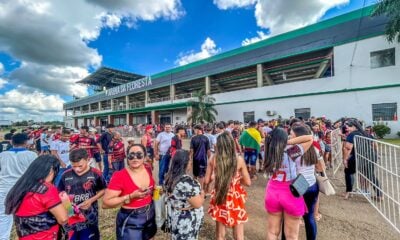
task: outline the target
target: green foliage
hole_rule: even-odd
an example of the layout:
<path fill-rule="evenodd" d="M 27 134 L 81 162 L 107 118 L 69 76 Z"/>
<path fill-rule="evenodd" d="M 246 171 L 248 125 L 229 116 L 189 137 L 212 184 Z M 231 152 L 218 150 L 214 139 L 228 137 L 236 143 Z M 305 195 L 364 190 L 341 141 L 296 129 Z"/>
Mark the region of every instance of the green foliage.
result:
<path fill-rule="evenodd" d="M 191 101 L 192 108 L 192 112 L 188 120 L 195 124 L 198 123 L 211 123 L 216 121 L 216 115 L 218 115 L 218 111 L 214 108 L 215 104 L 215 98 L 209 95 L 205 94 L 204 88 L 193 95 L 196 100 Z"/>
<path fill-rule="evenodd" d="M 391 42 L 395 41 L 400 42 L 400 0 L 380 0 L 373 12 L 372 16 L 377 16 L 384 15 L 388 17 L 389 21 L 386 26 L 385 33 L 388 41 Z"/>
<path fill-rule="evenodd" d="M 391 129 L 385 124 L 379 123 L 373 126 L 373 130 L 379 138 L 384 138 L 384 136 L 391 133 Z"/>
<path fill-rule="evenodd" d="M 398 131 L 397 134 L 398 137 L 400 137 L 400 131 Z"/>

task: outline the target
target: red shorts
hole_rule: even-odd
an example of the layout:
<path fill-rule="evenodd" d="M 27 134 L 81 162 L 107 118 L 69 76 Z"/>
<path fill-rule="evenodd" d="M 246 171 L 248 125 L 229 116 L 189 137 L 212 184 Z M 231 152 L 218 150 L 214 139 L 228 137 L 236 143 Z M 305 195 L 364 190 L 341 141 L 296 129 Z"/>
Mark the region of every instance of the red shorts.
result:
<path fill-rule="evenodd" d="M 284 212 L 289 215 L 296 217 L 302 217 L 307 210 L 303 197 L 298 198 L 294 197 L 290 190 L 289 185 L 290 187 L 290 182 L 282 182 L 274 180 L 269 180 L 266 188 L 265 201 L 265 207 L 268 213 L 279 213 Z"/>

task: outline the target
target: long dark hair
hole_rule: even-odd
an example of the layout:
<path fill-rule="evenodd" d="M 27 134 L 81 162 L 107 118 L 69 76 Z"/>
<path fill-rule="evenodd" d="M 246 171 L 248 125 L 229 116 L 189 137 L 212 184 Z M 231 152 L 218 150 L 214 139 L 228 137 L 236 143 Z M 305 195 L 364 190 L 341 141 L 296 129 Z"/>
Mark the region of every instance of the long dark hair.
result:
<path fill-rule="evenodd" d="M 287 146 L 288 136 L 287 132 L 283 129 L 279 127 L 275 128 L 270 134 L 269 133 L 265 140 L 265 156 L 263 170 L 266 172 L 271 172 L 281 167 L 281 164 L 283 160 L 283 156 L 286 146 Z"/>
<path fill-rule="evenodd" d="M 166 177 L 165 184 L 165 188 L 168 193 L 172 193 L 174 188 L 179 181 L 180 179 L 186 172 L 189 161 L 189 152 L 186 150 L 179 149 L 181 150 L 177 150 L 173 158 L 171 163 L 170 168 Z"/>
<path fill-rule="evenodd" d="M 5 214 L 15 214 L 21 204 L 24 197 L 30 192 L 42 184 L 44 180 L 48 177 L 52 170 L 54 174 L 53 182 L 59 171 L 60 165 L 58 160 L 55 156 L 51 155 L 42 155 L 37 158 L 31 163 L 26 171 L 19 179 L 16 183 L 11 189 L 7 195 L 5 202 Z"/>
<path fill-rule="evenodd" d="M 346 120 L 344 124 L 348 126 L 352 126 L 356 127 L 357 130 L 356 131 L 360 133 L 360 135 L 367 137 L 368 137 L 368 135 L 363 129 L 362 125 L 357 119 L 351 118 L 347 120 Z"/>
<path fill-rule="evenodd" d="M 234 141 L 229 132 L 226 131 L 219 135 L 217 139 L 215 159 L 216 165 L 215 183 L 216 197 L 216 204 L 218 205 L 222 204 L 226 201 L 226 197 L 229 189 L 230 184 L 237 171 L 237 160 L 235 150 L 235 145 Z"/>
<path fill-rule="evenodd" d="M 317 155 L 314 149 L 314 147 L 311 147 L 305 152 L 301 159 L 301 165 L 303 165 L 303 163 L 307 166 L 313 165 L 317 163 L 318 159 Z M 292 130 L 296 136 L 297 137 L 306 135 L 310 135 L 312 132 L 310 128 L 306 125 L 302 124 L 297 124 L 292 127 Z"/>

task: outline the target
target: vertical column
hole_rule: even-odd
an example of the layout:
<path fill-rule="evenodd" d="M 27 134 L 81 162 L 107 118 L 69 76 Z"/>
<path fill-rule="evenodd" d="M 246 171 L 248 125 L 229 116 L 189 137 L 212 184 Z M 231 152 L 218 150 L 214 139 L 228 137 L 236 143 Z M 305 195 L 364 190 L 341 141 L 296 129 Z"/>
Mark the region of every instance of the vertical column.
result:
<path fill-rule="evenodd" d="M 97 119 L 96 115 L 95 117 L 94 115 L 93 122 L 94 127 L 98 126 Z"/>
<path fill-rule="evenodd" d="M 110 99 L 111 105 L 111 110 L 114 111 L 114 99 Z"/>
<path fill-rule="evenodd" d="M 193 122 L 189 119 L 192 113 L 192 106 L 188 106 L 187 109 L 187 116 L 186 121 L 190 126 L 192 123 Z"/>
<path fill-rule="evenodd" d="M 98 111 L 101 111 L 101 102 L 102 101 L 98 102 Z"/>
<path fill-rule="evenodd" d="M 130 114 L 128 113 L 126 113 L 126 125 L 130 125 Z"/>
<path fill-rule="evenodd" d="M 129 95 L 128 95 L 126 96 L 125 97 L 126 109 L 128 110 L 130 108 L 129 105 Z"/>
<path fill-rule="evenodd" d="M 149 100 L 149 91 L 146 90 L 145 93 L 145 106 L 146 106 Z"/>
<path fill-rule="evenodd" d="M 209 76 L 206 76 L 205 79 L 205 94 L 208 95 L 211 93 L 211 80 Z"/>
<path fill-rule="evenodd" d="M 82 113 L 82 106 L 79 107 L 80 111 L 79 109 L 81 115 Z"/>
<path fill-rule="evenodd" d="M 151 124 L 156 124 L 156 114 L 155 110 L 152 110 L 151 113 Z"/>
<path fill-rule="evenodd" d="M 89 104 L 88 107 L 89 112 L 91 112 L 91 104 Z"/>
<path fill-rule="evenodd" d="M 107 122 L 108 124 L 112 124 L 111 119 L 112 121 L 111 116 L 112 115 L 108 115 L 108 120 L 107 118 L 108 121 Z"/>
<path fill-rule="evenodd" d="M 173 103 L 175 99 L 175 95 L 176 89 L 174 84 L 171 84 L 170 87 L 170 99 L 171 103 Z"/>
<path fill-rule="evenodd" d="M 263 68 L 262 64 L 257 64 L 257 86 L 258 88 L 263 87 Z"/>

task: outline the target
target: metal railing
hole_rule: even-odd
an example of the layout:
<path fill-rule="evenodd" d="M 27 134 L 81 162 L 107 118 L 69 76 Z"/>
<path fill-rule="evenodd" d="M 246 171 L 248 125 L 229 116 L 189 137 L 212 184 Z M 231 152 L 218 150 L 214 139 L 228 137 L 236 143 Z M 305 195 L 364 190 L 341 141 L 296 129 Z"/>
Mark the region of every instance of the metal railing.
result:
<path fill-rule="evenodd" d="M 148 103 L 153 103 L 162 102 L 169 101 L 171 100 L 170 96 L 165 96 L 167 97 L 155 98 L 150 98 L 148 101 Z"/>
<path fill-rule="evenodd" d="M 372 139 L 356 135 L 354 143 L 356 162 L 356 188 L 358 193 L 365 197 L 374 208 L 382 215 L 384 219 L 400 233 L 400 151 L 400 147 Z"/>
<path fill-rule="evenodd" d="M 137 102 L 129 103 L 129 109 L 134 109 L 141 108 L 145 107 L 145 103 L 144 101 L 142 102 Z"/>
<path fill-rule="evenodd" d="M 193 97 L 193 93 L 185 93 L 183 94 L 179 94 L 174 96 L 174 100 L 178 100 L 183 99 L 191 98 Z"/>
<path fill-rule="evenodd" d="M 342 166 L 343 160 L 343 144 L 342 140 L 341 129 L 336 129 L 330 132 L 331 142 L 331 160 L 333 172 L 333 176 L 335 176 L 337 172 L 340 168 Z"/>

